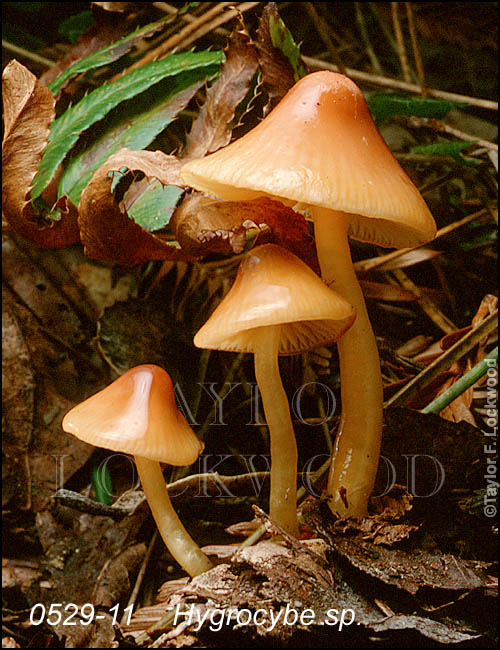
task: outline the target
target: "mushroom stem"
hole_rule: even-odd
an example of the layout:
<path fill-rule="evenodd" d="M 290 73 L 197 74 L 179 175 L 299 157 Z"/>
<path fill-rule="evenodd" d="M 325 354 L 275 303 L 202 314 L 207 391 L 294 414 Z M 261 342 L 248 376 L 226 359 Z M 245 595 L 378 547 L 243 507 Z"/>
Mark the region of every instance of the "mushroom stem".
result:
<path fill-rule="evenodd" d="M 342 417 L 332 457 L 326 493 L 330 496 L 329 505 L 333 513 L 339 516 L 366 516 L 368 501 L 375 482 L 381 445 L 383 396 L 380 364 L 377 346 L 366 308 L 365 301 L 354 270 L 347 238 L 346 214 L 314 206 L 315 236 L 319 261 L 323 278 L 328 285 L 351 303 L 356 308 L 356 321 L 337 343 L 340 361 Z"/>
<path fill-rule="evenodd" d="M 193 577 L 213 568 L 213 564 L 189 535 L 181 522 L 172 505 L 161 469 L 160 463 L 141 456 L 134 457 L 143 489 L 159 531 L 166 546 L 176 561 Z"/>
<path fill-rule="evenodd" d="M 296 442 L 286 394 L 281 381 L 278 362 L 278 354 L 281 325 L 275 325 L 257 328 L 252 332 L 255 342 L 254 360 L 256 377 L 262 399 L 265 416 L 269 428 L 271 459 L 270 482 L 270 517 L 291 535 L 298 537 L 299 533 L 298 529 L 296 493 L 297 489 L 297 466 L 298 458 Z"/>

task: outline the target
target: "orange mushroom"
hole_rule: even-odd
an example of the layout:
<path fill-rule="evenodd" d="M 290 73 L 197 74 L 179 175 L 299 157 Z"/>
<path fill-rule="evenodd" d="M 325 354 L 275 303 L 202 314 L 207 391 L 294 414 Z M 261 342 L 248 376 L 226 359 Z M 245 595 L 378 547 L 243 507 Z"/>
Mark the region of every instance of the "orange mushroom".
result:
<path fill-rule="evenodd" d="M 173 508 L 161 469 L 160 462 L 181 466 L 192 464 L 203 450 L 203 444 L 196 436 L 176 405 L 172 382 L 166 371 L 156 365 L 142 365 L 130 369 L 111 384 L 72 409 L 64 417 L 62 423 L 63 430 L 90 444 L 134 456 L 143 489 L 160 533 L 171 554 L 190 575 L 195 576 L 213 567 L 212 563 L 186 531 Z"/>
<path fill-rule="evenodd" d="M 239 267 L 235 281 L 230 290 L 194 338 L 195 345 L 202 348 L 253 353 L 256 378 L 260 391 L 270 436 L 271 460 L 270 517 L 292 535 L 298 536 L 296 505 L 297 448 L 287 398 L 281 381 L 278 364 L 278 355 L 298 354 L 336 341 L 354 323 L 355 311 L 348 302 L 329 289 L 307 265 L 286 249 L 273 244 L 267 244 L 253 248 L 244 258 Z"/>
<path fill-rule="evenodd" d="M 299 81 L 265 119 L 246 135 L 205 158 L 187 162 L 180 171 L 181 176 L 188 185 L 222 199 L 241 201 L 266 196 L 308 212 L 313 216 L 317 249 L 323 280 L 356 308 L 356 323 L 338 342 L 341 370 L 342 420 L 333 455 L 327 490 L 332 511 L 338 515 L 365 515 L 377 471 L 382 429 L 382 383 L 377 346 L 368 317 L 363 296 L 352 265 L 347 236 L 388 247 L 416 246 L 434 238 L 436 230 L 434 220 L 421 195 L 395 159 L 375 126 L 362 93 L 355 83 L 343 75 L 327 71 L 311 73 Z"/>

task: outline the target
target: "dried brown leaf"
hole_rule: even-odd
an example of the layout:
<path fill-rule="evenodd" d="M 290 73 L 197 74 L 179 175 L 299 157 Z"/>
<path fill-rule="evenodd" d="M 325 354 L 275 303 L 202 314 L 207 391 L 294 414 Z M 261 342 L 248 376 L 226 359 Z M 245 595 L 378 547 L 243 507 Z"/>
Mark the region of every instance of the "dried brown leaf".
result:
<path fill-rule="evenodd" d="M 280 245 L 286 248 L 306 263 L 319 275 L 320 270 L 314 238 L 310 232 L 308 224 L 304 217 L 299 213 L 290 208 L 283 206 L 278 202 L 274 202 L 278 204 L 274 209 L 266 209 L 265 217 L 264 221 L 270 230 L 267 241 Z"/>
<path fill-rule="evenodd" d="M 193 193 L 185 198 L 181 205 L 175 210 L 171 223 L 172 229 L 183 250 L 197 258 L 212 252 L 241 254 L 246 244 L 246 231 L 252 227 L 258 227 L 250 219 L 259 210 L 255 206 L 246 204 L 242 210 L 241 204 L 233 202 L 224 202 L 210 199 L 198 193 Z"/>
<path fill-rule="evenodd" d="M 466 591 L 490 585 L 491 579 L 487 572 L 489 564 L 484 562 L 464 560 L 449 554 L 419 550 L 408 551 L 395 548 L 385 542 L 377 544 L 376 538 L 366 534 L 363 526 L 370 526 L 370 520 L 375 520 L 378 516 L 366 518 L 359 522 L 333 522 L 317 501 L 310 499 L 303 512 L 306 522 L 317 531 L 338 554 L 349 561 L 356 568 L 380 581 L 406 591 L 413 595 L 423 588 L 430 587 L 437 590 Z M 402 527 L 406 524 L 393 524 L 394 528 Z M 402 537 L 394 541 L 401 541 Z"/>
<path fill-rule="evenodd" d="M 239 202 L 213 200 L 194 193 L 187 197 L 175 212 L 171 224 L 178 240 L 186 252 L 194 256 L 203 256 L 213 252 L 241 254 L 246 244 L 246 232 L 250 229 L 259 229 L 258 243 L 273 243 L 283 246 L 302 259 L 319 274 L 319 268 L 314 241 L 305 218 L 281 203 L 267 198 L 260 198 L 249 201 Z"/>
<path fill-rule="evenodd" d="M 123 167 L 132 172 L 140 171 L 148 178 L 157 180 L 164 185 L 182 185 L 177 174 L 182 163 L 174 156 L 169 156 L 159 151 L 133 151 L 122 148 L 118 153 L 113 155 L 97 171 L 81 195 L 78 221 L 86 255 L 94 259 L 103 259 L 131 265 L 151 260 L 188 260 L 192 258 L 156 235 L 146 231 L 129 217 L 124 206 L 117 203 L 111 190 L 112 180 L 110 172 L 119 172 Z"/>
<path fill-rule="evenodd" d="M 471 386 L 440 412 L 440 417 L 455 422 L 466 421 L 475 426 L 476 420 L 471 410 L 474 394 L 474 387 Z M 472 329 L 477 326 L 487 317 L 498 308 L 498 297 L 487 294 L 483 299 L 477 311 L 472 320 L 472 325 L 445 336 L 440 342 L 441 350 L 446 350 L 459 340 Z M 449 370 L 454 374 L 444 382 L 436 393 L 435 398 L 447 390 L 477 363 L 484 357 L 484 345 L 485 341 L 459 362 L 452 365 Z"/>
<path fill-rule="evenodd" d="M 243 25 L 233 31 L 229 38 L 225 61 L 216 82 L 207 90 L 206 99 L 197 116 L 187 137 L 186 146 L 183 153 L 183 158 L 198 158 L 215 151 L 229 143 L 232 131 L 231 123 L 234 117 L 236 109 L 247 93 L 258 66 L 255 48 Z"/>
<path fill-rule="evenodd" d="M 267 110 L 273 108 L 285 95 L 288 91 L 296 82 L 292 65 L 285 55 L 277 48 L 273 45 L 270 33 L 270 20 L 272 16 L 277 21 L 279 17 L 276 3 L 270 2 L 265 4 L 259 23 L 255 44 L 264 87 L 269 97 L 269 103 Z"/>
<path fill-rule="evenodd" d="M 479 325 L 486 317 L 493 313 L 498 307 L 498 297 L 490 294 L 487 294 L 482 300 L 480 305 L 477 311 L 472 320 L 472 326 L 475 327 Z"/>
<path fill-rule="evenodd" d="M 51 92 L 28 70 L 14 59 L 5 68 L 2 77 L 4 116 L 4 138 L 2 148 L 2 204 L 5 217 L 12 229 L 29 240 L 47 247 L 55 248 L 75 243 L 79 240 L 75 206 L 68 201 L 59 221 L 52 221 L 50 225 L 39 222 L 29 198 L 29 193 L 48 139 L 50 125 L 55 117 L 55 100 Z"/>
<path fill-rule="evenodd" d="M 36 429 L 36 436 L 30 448 L 29 457 L 29 463 L 32 487 L 32 503 L 31 507 L 34 512 L 39 512 L 49 505 L 62 480 L 69 480 L 72 475 L 86 463 L 94 451 L 93 447 L 67 434 L 62 430 L 61 423 L 63 417 L 74 405 L 73 401 L 68 400 L 55 391 L 48 381 L 38 383 L 37 390 L 41 414 L 44 419 L 38 425 Z"/>

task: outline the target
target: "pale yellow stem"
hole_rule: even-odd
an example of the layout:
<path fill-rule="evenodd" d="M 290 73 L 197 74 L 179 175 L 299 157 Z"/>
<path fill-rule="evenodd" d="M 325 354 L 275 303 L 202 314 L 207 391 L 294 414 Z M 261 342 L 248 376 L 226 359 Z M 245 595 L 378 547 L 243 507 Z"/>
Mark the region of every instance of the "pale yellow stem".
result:
<path fill-rule="evenodd" d="M 367 312 L 364 298 L 353 268 L 347 236 L 345 213 L 314 207 L 315 236 L 320 266 L 324 281 L 356 308 L 356 319 L 353 325 L 338 342 L 340 365 L 342 412 L 341 422 L 332 457 L 327 490 L 331 510 L 338 516 L 363 516 L 367 514 L 368 501 L 374 485 L 379 459 L 382 430 L 383 391 L 378 350 Z"/>
<path fill-rule="evenodd" d="M 286 394 L 281 381 L 278 363 L 278 354 L 280 335 L 280 325 L 257 328 L 253 332 L 256 338 L 254 359 L 256 377 L 261 395 L 266 420 L 269 428 L 271 461 L 270 482 L 270 517 L 291 535 L 298 537 L 297 503 L 296 499 L 297 485 L 297 464 L 298 460 L 296 442 Z"/>
<path fill-rule="evenodd" d="M 166 546 L 176 561 L 193 577 L 213 568 L 213 564 L 189 535 L 178 517 L 172 505 L 161 469 L 160 463 L 140 456 L 135 456 L 135 460 L 142 486 L 160 534 Z"/>

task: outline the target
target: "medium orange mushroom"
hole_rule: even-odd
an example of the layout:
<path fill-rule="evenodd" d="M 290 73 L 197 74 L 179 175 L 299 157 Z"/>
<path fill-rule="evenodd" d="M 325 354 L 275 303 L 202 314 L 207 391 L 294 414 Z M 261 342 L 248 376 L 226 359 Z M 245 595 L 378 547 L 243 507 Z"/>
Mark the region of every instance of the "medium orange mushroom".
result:
<path fill-rule="evenodd" d="M 297 354 L 335 342 L 353 323 L 355 316 L 354 309 L 349 303 L 327 287 L 311 268 L 286 249 L 273 244 L 265 244 L 254 248 L 245 256 L 239 267 L 234 284 L 205 324 L 194 337 L 194 345 L 203 348 L 253 353 L 256 377 L 261 395 L 270 437 L 271 461 L 270 517 L 290 534 L 298 536 L 298 528 L 296 508 L 297 474 L 297 447 L 286 394 L 281 381 L 277 356 Z"/>
<path fill-rule="evenodd" d="M 192 577 L 212 568 L 212 563 L 186 531 L 172 506 L 161 468 L 160 462 L 181 466 L 192 464 L 203 450 L 203 444 L 196 436 L 176 405 L 172 382 L 166 371 L 156 365 L 140 365 L 129 370 L 108 386 L 69 411 L 62 420 L 63 430 L 90 444 L 134 456 L 144 492 L 161 536 L 172 555 Z"/>
<path fill-rule="evenodd" d="M 327 71 L 309 74 L 299 81 L 265 119 L 241 138 L 205 158 L 187 162 L 179 173 L 188 185 L 218 198 L 241 201 L 266 196 L 311 214 L 314 219 L 316 245 L 323 279 L 356 308 L 356 323 L 338 342 L 341 372 L 342 419 L 333 454 L 328 484 L 329 504 L 333 512 L 340 516 L 365 514 L 377 471 L 382 429 L 382 383 L 378 351 L 362 293 L 353 268 L 347 237 L 388 247 L 416 246 L 434 238 L 436 230 L 435 222 L 421 195 L 394 157 L 376 128 L 361 90 L 347 76 Z"/>

